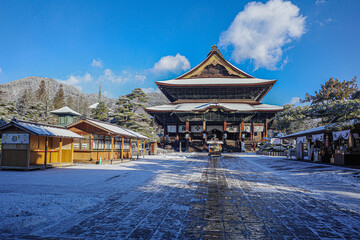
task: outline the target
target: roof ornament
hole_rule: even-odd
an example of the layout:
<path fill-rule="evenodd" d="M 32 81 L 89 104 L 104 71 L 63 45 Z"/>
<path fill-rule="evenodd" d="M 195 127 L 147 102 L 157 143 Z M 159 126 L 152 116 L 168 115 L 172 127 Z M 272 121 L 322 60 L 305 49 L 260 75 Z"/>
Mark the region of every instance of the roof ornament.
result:
<path fill-rule="evenodd" d="M 214 44 L 212 47 L 212 49 L 210 51 L 207 56 L 209 56 L 211 53 L 216 52 L 221 56 L 222 56 L 222 54 L 219 50 L 217 45 Z"/>
<path fill-rule="evenodd" d="M 17 117 L 13 117 L 11 121 L 13 122 L 17 122 L 19 121 L 15 118 Z"/>

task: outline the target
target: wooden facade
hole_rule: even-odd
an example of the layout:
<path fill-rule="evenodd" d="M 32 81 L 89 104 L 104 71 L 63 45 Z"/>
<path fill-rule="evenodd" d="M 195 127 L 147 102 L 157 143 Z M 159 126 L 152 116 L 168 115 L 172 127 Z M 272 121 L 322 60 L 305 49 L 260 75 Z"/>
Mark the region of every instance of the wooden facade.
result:
<path fill-rule="evenodd" d="M 92 162 L 107 161 L 137 158 L 144 155 L 144 145 L 147 138 L 139 134 L 133 136 L 133 132 L 115 125 L 91 119 L 84 119 L 67 126 L 69 130 L 82 136 L 84 139 L 76 139 L 74 142 L 74 162 Z"/>
<path fill-rule="evenodd" d="M 3 137 L 2 142 L 2 152 L 0 165 L 2 169 L 22 169 L 26 170 L 30 169 L 69 165 L 73 164 L 73 149 L 74 137 L 81 137 L 63 128 L 59 131 L 59 127 L 26 122 L 26 125 L 21 121 L 17 122 L 12 121 L 1 128 L 1 132 Z M 45 131 L 41 131 L 41 130 L 45 125 L 48 130 L 50 128 L 55 128 L 60 134 L 51 136 L 51 134 Z M 16 141 L 17 138 L 22 138 L 22 141 Z M 67 134 L 61 135 L 62 132 L 69 133 Z M 5 138 L 13 138 L 7 141 Z M 33 128 L 34 125 L 38 128 Z"/>

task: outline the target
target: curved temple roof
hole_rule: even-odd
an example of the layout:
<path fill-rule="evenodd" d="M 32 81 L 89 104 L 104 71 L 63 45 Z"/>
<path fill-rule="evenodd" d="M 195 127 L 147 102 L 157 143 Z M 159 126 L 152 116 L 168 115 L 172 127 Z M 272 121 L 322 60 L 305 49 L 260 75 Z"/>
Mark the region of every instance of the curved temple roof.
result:
<path fill-rule="evenodd" d="M 275 80 L 269 80 L 254 78 L 194 78 L 190 79 L 175 79 L 163 81 L 156 81 L 156 84 L 160 85 L 177 86 L 187 85 L 196 86 L 202 85 L 207 86 L 231 85 L 256 85 L 269 84 L 273 84 L 277 81 Z"/>
<path fill-rule="evenodd" d="M 151 107 L 147 108 L 146 111 L 151 112 L 190 112 L 205 111 L 210 108 L 220 108 L 226 111 L 245 112 L 252 112 L 279 111 L 283 110 L 283 107 L 274 105 L 264 104 L 258 104 L 254 105 L 243 103 L 216 103 L 218 104 L 210 103 L 183 103 L 179 104 L 169 104 Z"/>

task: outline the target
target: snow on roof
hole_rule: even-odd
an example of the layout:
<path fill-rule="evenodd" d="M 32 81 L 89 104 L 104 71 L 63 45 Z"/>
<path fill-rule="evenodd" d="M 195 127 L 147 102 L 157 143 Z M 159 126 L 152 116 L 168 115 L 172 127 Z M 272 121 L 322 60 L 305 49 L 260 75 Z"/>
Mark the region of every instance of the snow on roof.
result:
<path fill-rule="evenodd" d="M 81 114 L 77 112 L 66 106 L 64 107 L 62 107 L 62 108 L 51 111 L 51 113 L 56 115 L 59 114 L 70 114 L 74 116 L 81 116 Z"/>
<path fill-rule="evenodd" d="M 309 135 L 309 134 L 325 132 L 327 130 L 332 127 L 334 127 L 340 124 L 344 124 L 343 123 L 348 124 L 358 123 L 358 120 L 354 119 L 352 119 L 345 122 L 341 123 L 337 122 L 338 123 L 333 123 L 317 127 L 302 131 L 298 132 L 282 137 L 280 138 L 291 138 L 301 136 Z"/>
<path fill-rule="evenodd" d="M 163 111 L 182 112 L 203 111 L 207 109 L 207 108 L 216 107 L 222 108 L 228 111 L 248 112 L 265 111 L 280 111 L 284 108 L 283 107 L 279 106 L 264 104 L 260 104 L 254 105 L 243 103 L 216 103 L 218 104 L 210 103 L 182 103 L 178 104 L 168 104 L 157 106 L 147 108 L 146 110 L 151 111 Z"/>
<path fill-rule="evenodd" d="M 132 138 L 147 139 L 147 137 L 135 132 L 131 130 L 120 127 L 119 126 L 104 122 L 91 119 L 86 119 L 86 121 L 87 121 L 102 128 L 104 128 L 110 131 L 120 135 L 125 136 Z"/>
<path fill-rule="evenodd" d="M 32 134 L 40 136 L 58 137 L 69 138 L 83 138 L 82 136 L 70 131 L 63 127 L 38 123 L 19 120 L 13 119 L 11 122 L 1 127 L 0 130 L 6 129 L 7 128 L 11 126 L 15 126 L 26 131 L 31 133 Z"/>
<path fill-rule="evenodd" d="M 90 109 L 95 109 L 98 105 L 100 103 L 96 102 L 98 103 L 95 103 L 89 106 Z"/>
<path fill-rule="evenodd" d="M 246 85 L 261 84 L 272 83 L 276 81 L 277 80 L 269 80 L 254 78 L 193 78 L 189 79 L 175 79 L 163 81 L 156 81 L 157 84 L 164 85 L 234 85 L 232 84 L 239 85 Z"/>

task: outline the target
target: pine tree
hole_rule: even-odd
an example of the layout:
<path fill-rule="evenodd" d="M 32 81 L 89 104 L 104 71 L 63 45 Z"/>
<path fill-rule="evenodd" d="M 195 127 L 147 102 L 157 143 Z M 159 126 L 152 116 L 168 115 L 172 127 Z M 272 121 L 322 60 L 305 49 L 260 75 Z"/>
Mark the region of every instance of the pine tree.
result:
<path fill-rule="evenodd" d="M 60 84 L 58 92 L 56 93 L 53 99 L 53 107 L 56 109 L 63 107 L 65 104 L 65 99 L 64 95 L 63 86 L 64 85 Z"/>
<path fill-rule="evenodd" d="M 67 98 L 66 103 L 67 106 L 73 109 L 74 107 L 74 103 L 73 99 L 71 95 L 70 94 Z"/>
<path fill-rule="evenodd" d="M 37 95 L 37 101 L 39 101 L 43 103 L 45 103 L 47 98 L 47 96 L 46 85 L 45 80 L 42 80 L 37 91 L 36 97 Z"/>
<path fill-rule="evenodd" d="M 97 106 L 94 110 L 93 108 L 92 114 L 92 118 L 100 120 L 106 120 L 108 118 L 107 113 L 108 113 L 108 109 L 104 103 L 104 102 L 101 101 Z"/>

